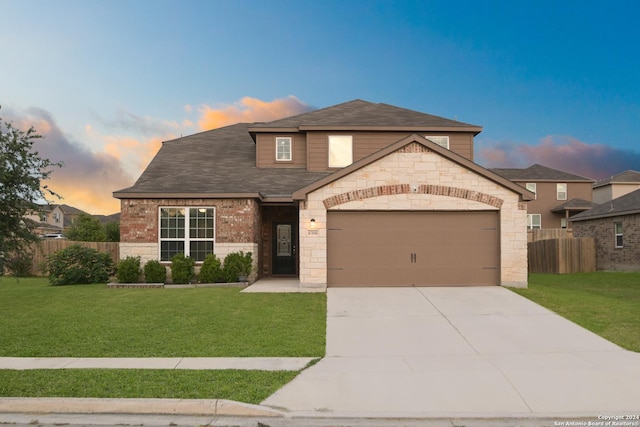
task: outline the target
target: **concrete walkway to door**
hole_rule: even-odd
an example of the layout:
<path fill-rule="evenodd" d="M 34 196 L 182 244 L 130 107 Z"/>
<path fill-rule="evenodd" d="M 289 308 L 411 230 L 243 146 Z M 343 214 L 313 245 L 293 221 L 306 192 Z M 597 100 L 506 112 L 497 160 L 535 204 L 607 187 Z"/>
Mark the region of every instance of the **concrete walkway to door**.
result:
<path fill-rule="evenodd" d="M 354 288 L 328 289 L 327 356 L 262 403 L 289 411 L 292 415 L 394 417 L 592 417 L 595 422 L 599 415 L 640 414 L 640 354 L 626 351 L 544 308 L 506 289 L 498 287 L 471 288 Z"/>

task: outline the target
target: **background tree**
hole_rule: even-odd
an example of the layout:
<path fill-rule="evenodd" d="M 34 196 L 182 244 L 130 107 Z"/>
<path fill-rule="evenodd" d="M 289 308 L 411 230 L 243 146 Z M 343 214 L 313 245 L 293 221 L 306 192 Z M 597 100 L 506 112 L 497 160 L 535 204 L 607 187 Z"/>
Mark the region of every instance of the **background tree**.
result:
<path fill-rule="evenodd" d="M 98 242 L 102 242 L 106 240 L 106 236 L 105 231 L 99 219 L 87 214 L 83 213 L 78 216 L 69 229 L 65 231 L 65 236 L 70 240 L 77 241 Z"/>
<path fill-rule="evenodd" d="M 104 229 L 106 237 L 106 241 L 111 242 L 120 242 L 120 222 L 109 222 L 104 225 Z"/>
<path fill-rule="evenodd" d="M 26 131 L 22 131 L 0 117 L 0 276 L 4 273 L 6 260 L 10 257 L 23 254 L 27 251 L 28 246 L 39 239 L 32 228 L 23 220 L 27 215 L 40 212 L 41 208 L 38 203 L 44 203 L 49 195 L 59 196 L 42 183 L 49 178 L 53 168 L 62 166 L 62 164 L 52 162 L 48 159 L 41 158 L 38 152 L 33 150 L 33 146 L 36 140 L 42 138 L 32 126 Z"/>

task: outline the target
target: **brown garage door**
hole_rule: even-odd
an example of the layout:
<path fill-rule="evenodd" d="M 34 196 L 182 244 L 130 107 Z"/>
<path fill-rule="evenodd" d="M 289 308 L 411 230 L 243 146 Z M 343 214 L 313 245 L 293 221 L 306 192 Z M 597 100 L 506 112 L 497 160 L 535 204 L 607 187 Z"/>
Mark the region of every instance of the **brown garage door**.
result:
<path fill-rule="evenodd" d="M 499 254 L 498 213 L 493 211 L 437 212 L 342 212 L 328 212 L 328 286 L 454 286 L 499 285 Z"/>

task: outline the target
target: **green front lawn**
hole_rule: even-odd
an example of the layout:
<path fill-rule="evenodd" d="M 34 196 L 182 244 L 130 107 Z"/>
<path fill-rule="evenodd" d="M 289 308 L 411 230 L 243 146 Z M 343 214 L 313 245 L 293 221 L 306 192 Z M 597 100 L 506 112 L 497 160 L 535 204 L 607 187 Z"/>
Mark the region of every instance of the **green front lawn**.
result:
<path fill-rule="evenodd" d="M 140 289 L 109 289 L 104 285 L 48 286 L 48 279 L 36 278 L 20 279 L 0 277 L 0 357 L 320 357 L 325 354 L 326 294 L 243 294 L 236 288 Z M 258 403 L 295 377 L 297 372 L 240 371 L 232 370 L 203 371 L 193 370 L 63 369 L 59 370 L 0 370 L 0 396 L 27 397 L 179 398 L 224 399 Z"/>
<path fill-rule="evenodd" d="M 640 353 L 640 273 L 615 272 L 596 272 L 558 275 L 552 274 L 530 274 L 528 289 L 511 289 L 515 292 L 547 308 L 622 347 Z"/>
<path fill-rule="evenodd" d="M 135 370 L 113 369 L 69 369 L 65 370 L 28 370 L 22 371 L 0 370 L 0 397 L 84 397 L 107 398 L 166 398 L 189 399 L 225 399 L 258 404 L 294 378 L 299 372 L 240 371 L 236 370 L 203 371 L 193 370 Z"/>
<path fill-rule="evenodd" d="M 270 357 L 323 356 L 325 352 L 326 294 L 242 294 L 238 288 L 136 289 L 109 289 L 104 285 L 48 286 L 47 280 L 42 278 L 18 279 L 2 276 L 0 285 L 0 357 Z"/>

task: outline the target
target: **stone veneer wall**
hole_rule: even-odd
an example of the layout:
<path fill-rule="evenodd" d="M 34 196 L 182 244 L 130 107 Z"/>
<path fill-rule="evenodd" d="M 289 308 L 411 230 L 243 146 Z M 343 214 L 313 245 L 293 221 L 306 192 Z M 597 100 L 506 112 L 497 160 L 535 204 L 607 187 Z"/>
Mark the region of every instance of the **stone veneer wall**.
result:
<path fill-rule="evenodd" d="M 326 271 L 326 232 L 327 210 L 500 210 L 501 284 L 505 286 L 527 287 L 527 255 L 526 204 L 519 201 L 519 195 L 433 152 L 419 144 L 412 144 L 331 183 L 307 195 L 307 200 L 300 205 L 300 281 L 302 286 L 313 287 L 326 287 L 327 276 Z M 314 229 L 309 227 L 312 217 L 315 221 Z"/>
<path fill-rule="evenodd" d="M 252 252 L 254 260 L 254 271 L 258 271 L 258 245 L 260 237 L 260 209 L 257 201 L 253 199 L 122 199 L 121 204 L 121 232 L 120 255 L 121 259 L 127 256 L 140 256 L 143 263 L 149 260 L 159 258 L 158 225 L 160 207 L 183 207 L 203 206 L 216 208 L 216 235 L 214 250 L 217 256 L 222 259 L 230 252 L 239 251 Z"/>
<path fill-rule="evenodd" d="M 595 241 L 596 257 L 596 266 L 597 270 L 609 270 L 640 271 L 640 214 L 595 219 L 586 221 L 577 221 L 572 223 L 573 233 L 573 237 L 593 237 Z M 615 239 L 614 222 L 622 222 L 623 226 L 623 248 L 615 248 Z"/>

